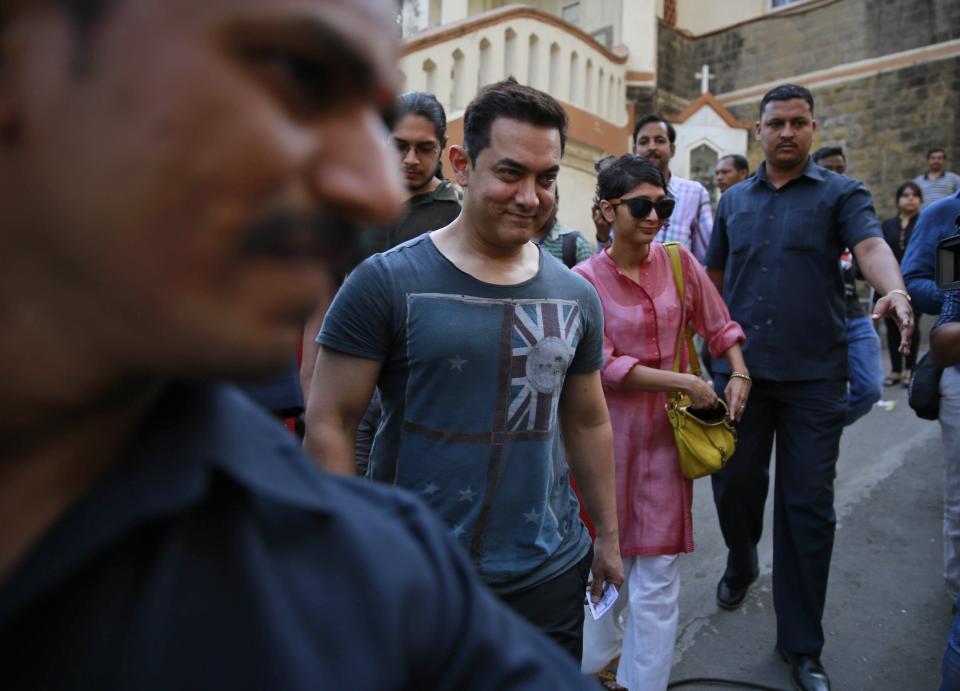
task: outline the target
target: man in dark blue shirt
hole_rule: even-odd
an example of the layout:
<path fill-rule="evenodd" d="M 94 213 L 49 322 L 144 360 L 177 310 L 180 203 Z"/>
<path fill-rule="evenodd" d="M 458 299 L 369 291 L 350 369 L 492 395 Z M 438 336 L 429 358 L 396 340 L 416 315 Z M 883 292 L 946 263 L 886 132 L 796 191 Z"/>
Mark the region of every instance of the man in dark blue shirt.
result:
<path fill-rule="evenodd" d="M 777 614 L 777 646 L 791 666 L 794 682 L 802 689 L 829 689 L 829 681 L 819 659 L 824 640 L 821 622 L 834 534 L 833 482 L 846 409 L 847 358 L 844 319 L 844 286 L 838 259 L 844 247 L 851 247 L 866 279 L 884 296 L 878 301 L 874 317 L 891 314 L 901 326 L 908 347 L 913 316 L 895 258 L 883 240 L 870 195 L 861 183 L 814 165 L 808 156 L 815 129 L 812 95 L 803 87 L 785 84 L 765 94 L 755 132 L 766 158 L 754 175 L 722 196 L 707 261 L 708 270 L 729 305 L 731 315 L 748 333 L 744 353 L 753 382 L 750 400 L 738 425 L 738 449 L 725 468 L 713 477 L 714 496 L 723 535 L 729 550 L 726 570 L 717 588 L 718 604 L 731 610 L 739 606 L 758 573 L 756 546 L 760 540 L 774 438 L 777 458 L 774 521 L 774 601 Z M 715 379 L 718 393 L 724 391 L 730 372 L 725 363 L 719 362 Z"/>
<path fill-rule="evenodd" d="M 953 364 L 956 360 L 950 346 L 957 341 L 949 335 L 959 328 L 956 322 L 957 294 L 941 292 L 935 279 L 935 267 L 937 260 L 937 246 L 940 241 L 956 234 L 956 220 L 960 215 L 960 193 L 931 204 L 921 213 L 903 259 L 903 273 L 909 290 L 914 294 L 917 308 L 925 313 L 941 315 L 931 335 L 931 346 L 939 360 Z M 944 512 L 943 531 L 944 553 L 944 581 L 951 601 L 956 601 L 960 595 L 960 367 L 954 366 L 945 368 L 940 380 L 940 409 L 938 419 L 944 451 Z"/>
<path fill-rule="evenodd" d="M 960 213 L 960 192 L 950 197 L 940 200 L 923 210 L 918 218 L 913 234 L 904 254 L 902 266 L 904 279 L 915 302 L 915 307 L 918 311 L 933 315 L 940 314 L 946 294 L 938 288 L 935 278 L 936 248 L 939 241 L 956 233 L 955 220 Z"/>
<path fill-rule="evenodd" d="M 5 689 L 169 690 L 178 689 L 551 689 L 588 687 L 566 654 L 501 605 L 477 582 L 468 559 L 418 500 L 397 491 L 328 476 L 305 459 L 286 430 L 234 388 L 211 382 L 266 375 L 287 365 L 318 292 L 356 238 L 354 223 L 386 223 L 400 208 L 400 188 L 384 144 L 396 73 L 395 5 L 385 0 L 28 0 L 0 5 L 0 207 L 4 270 L 0 276 L 0 368 L 0 685 Z"/>

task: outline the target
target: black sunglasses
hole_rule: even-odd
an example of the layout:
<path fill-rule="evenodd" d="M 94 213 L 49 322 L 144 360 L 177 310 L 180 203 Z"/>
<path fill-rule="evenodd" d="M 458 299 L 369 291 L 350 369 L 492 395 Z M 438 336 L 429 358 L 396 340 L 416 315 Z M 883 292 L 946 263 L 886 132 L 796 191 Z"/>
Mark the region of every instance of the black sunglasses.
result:
<path fill-rule="evenodd" d="M 659 219 L 664 220 L 668 219 L 673 213 L 676 203 L 675 199 L 666 196 L 654 201 L 647 198 L 638 196 L 626 199 L 618 198 L 607 200 L 611 206 L 616 206 L 622 204 L 626 205 L 631 215 L 637 219 L 643 219 L 648 217 L 651 210 L 655 210 Z"/>

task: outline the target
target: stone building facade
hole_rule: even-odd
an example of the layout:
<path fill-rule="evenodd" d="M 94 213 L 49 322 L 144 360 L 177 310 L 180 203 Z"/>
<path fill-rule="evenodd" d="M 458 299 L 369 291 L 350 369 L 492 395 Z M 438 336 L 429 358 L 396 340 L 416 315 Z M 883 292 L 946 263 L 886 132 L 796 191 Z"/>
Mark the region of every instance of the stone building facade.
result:
<path fill-rule="evenodd" d="M 896 212 L 893 197 L 896 186 L 924 171 L 927 148 L 938 146 L 946 149 L 950 167 L 960 168 L 960 2 L 954 0 L 836 0 L 799 4 L 795 12 L 766 16 L 694 37 L 661 21 L 659 29 L 657 87 L 650 106 L 669 113 L 698 96 L 697 82 L 690 77 L 703 63 L 714 73 L 710 91 L 739 119 L 755 121 L 760 97 L 770 86 L 788 81 L 806 85 L 814 94 L 819 129 L 814 146 L 839 145 L 847 152 L 848 174 L 864 181 L 874 194 L 878 212 L 883 218 Z M 762 159 L 762 153 L 751 137 L 748 158 L 755 167 Z"/>
<path fill-rule="evenodd" d="M 523 6 L 504 0 L 404 0 L 401 20 L 405 38 L 400 71 L 405 88 L 435 92 L 448 111 L 452 143 L 461 136 L 463 107 L 481 85 L 509 76 L 556 95 L 571 117 L 570 145 L 561 175 L 561 220 L 590 234 L 593 228 L 589 213 L 594 177 L 592 161 L 606 153 L 619 154 L 630 149 L 633 124 L 644 112 L 661 112 L 676 124 L 678 151 L 670 167 L 678 176 L 698 178 L 712 188 L 712 162 L 722 154 L 742 153 L 756 166 L 763 156 L 751 133 L 762 93 L 782 82 L 797 82 L 813 90 L 819 127 L 814 146 L 839 145 L 847 152 L 849 174 L 864 181 L 873 190 L 880 217 L 893 215 L 895 187 L 925 171 L 926 150 L 935 146 L 946 149 L 950 168 L 960 170 L 960 0 L 604 0 L 530 0 Z"/>

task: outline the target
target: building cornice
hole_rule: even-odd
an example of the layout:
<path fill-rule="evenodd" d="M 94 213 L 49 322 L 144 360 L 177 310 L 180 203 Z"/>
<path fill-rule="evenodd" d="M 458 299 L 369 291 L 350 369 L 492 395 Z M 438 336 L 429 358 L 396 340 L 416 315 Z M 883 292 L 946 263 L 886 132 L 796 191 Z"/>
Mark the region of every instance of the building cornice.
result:
<path fill-rule="evenodd" d="M 602 45 L 587 33 L 555 16 L 526 5 L 512 4 L 445 25 L 427 29 L 413 34 L 403 41 L 400 52 L 401 56 L 426 49 L 449 40 L 461 37 L 493 25 L 516 19 L 531 19 L 551 25 L 586 43 L 605 57 L 616 64 L 624 64 L 629 57 L 627 49 L 623 46 L 618 46 L 612 50 Z"/>

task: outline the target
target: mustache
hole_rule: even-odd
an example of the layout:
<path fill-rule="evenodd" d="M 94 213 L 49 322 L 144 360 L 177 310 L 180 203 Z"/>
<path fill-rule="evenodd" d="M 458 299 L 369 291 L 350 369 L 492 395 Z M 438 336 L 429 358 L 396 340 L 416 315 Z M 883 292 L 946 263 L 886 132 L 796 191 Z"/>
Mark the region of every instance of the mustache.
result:
<path fill-rule="evenodd" d="M 278 213 L 255 223 L 245 235 L 239 248 L 243 257 L 314 261 L 325 265 L 339 281 L 363 259 L 361 236 L 362 230 L 361 226 L 338 215 L 325 213 L 310 214 Z"/>

